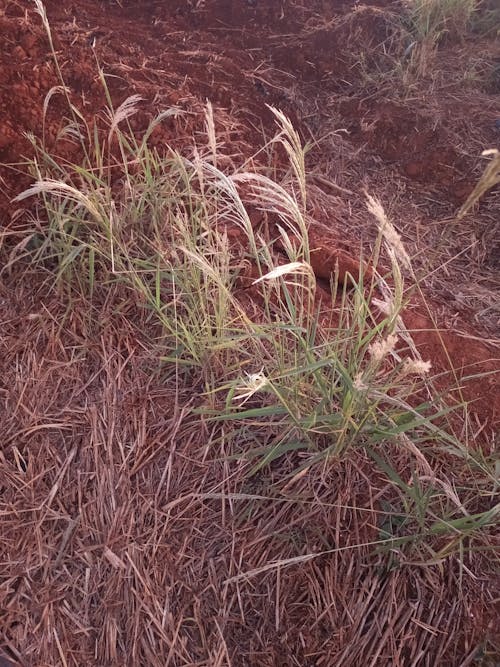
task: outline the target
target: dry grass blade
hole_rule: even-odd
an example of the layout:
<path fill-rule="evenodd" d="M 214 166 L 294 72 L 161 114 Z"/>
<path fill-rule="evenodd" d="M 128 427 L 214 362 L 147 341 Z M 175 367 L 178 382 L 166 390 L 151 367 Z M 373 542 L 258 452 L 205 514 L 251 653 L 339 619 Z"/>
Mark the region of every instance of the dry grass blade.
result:
<path fill-rule="evenodd" d="M 491 160 L 484 170 L 482 175 L 472 192 L 460 209 L 457 214 L 456 219 L 461 220 L 475 205 L 486 192 L 500 183 L 500 152 L 496 149 L 489 149 L 482 152 L 482 156 L 491 156 Z"/>
<path fill-rule="evenodd" d="M 138 110 L 137 106 L 143 98 L 139 95 L 136 94 L 129 97 L 121 103 L 119 107 L 110 114 L 110 119 L 111 121 L 108 136 L 108 141 L 111 141 L 113 135 L 116 131 L 120 123 L 136 114 Z"/>
<path fill-rule="evenodd" d="M 102 221 L 102 214 L 90 197 L 73 186 L 63 182 L 52 179 L 46 179 L 37 182 L 32 186 L 15 197 L 12 201 L 19 202 L 33 196 L 45 193 L 54 195 L 61 198 L 66 198 L 77 204 L 83 206 L 93 217 L 97 221 Z"/>

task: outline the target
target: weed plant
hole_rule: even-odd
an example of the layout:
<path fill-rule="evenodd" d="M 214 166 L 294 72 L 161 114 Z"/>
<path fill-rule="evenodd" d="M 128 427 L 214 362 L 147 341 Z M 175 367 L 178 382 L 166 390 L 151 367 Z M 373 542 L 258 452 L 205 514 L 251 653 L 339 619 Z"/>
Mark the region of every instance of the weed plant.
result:
<path fill-rule="evenodd" d="M 477 0 L 406 0 L 408 26 L 410 31 L 419 42 L 430 42 L 436 46 L 443 37 L 456 38 L 463 37 L 467 30 L 477 5 Z"/>

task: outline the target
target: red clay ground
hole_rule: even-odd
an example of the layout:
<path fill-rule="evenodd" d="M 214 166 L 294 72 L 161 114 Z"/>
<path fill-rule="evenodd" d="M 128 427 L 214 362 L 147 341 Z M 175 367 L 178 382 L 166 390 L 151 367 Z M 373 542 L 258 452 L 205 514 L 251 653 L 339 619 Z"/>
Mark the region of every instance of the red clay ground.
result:
<path fill-rule="evenodd" d="M 241 589 L 221 584 L 217 567 L 233 575 L 238 558 L 248 571 L 274 558 L 289 557 L 338 543 L 340 533 L 353 529 L 352 543 L 376 538 L 370 514 L 325 508 L 323 535 L 306 521 L 317 492 L 306 480 L 269 526 L 259 505 L 238 508 L 241 515 L 254 517 L 252 540 L 262 539 L 262 552 L 249 563 L 244 550 L 217 535 L 208 553 L 195 547 L 205 528 L 220 521 L 221 489 L 196 499 L 190 484 L 192 467 L 204 481 L 219 478 L 224 462 L 204 455 L 196 461 L 173 397 L 149 374 L 155 351 L 146 352 L 139 335 L 115 309 L 119 292 L 100 304 L 111 324 L 100 329 L 83 313 L 68 317 L 43 275 L 31 272 L 22 259 L 0 277 L 4 441 L 0 455 L 3 494 L 0 599 L 0 647 L 22 665 L 334 665 L 472 665 L 476 650 L 495 629 L 494 594 L 478 563 L 468 563 L 476 579 L 470 596 L 462 590 L 450 595 L 444 570 L 415 571 L 408 579 L 397 570 L 363 578 L 359 563 L 339 582 L 340 555 L 325 563 L 318 558 L 296 575 L 289 569 L 272 581 L 264 577 Z M 424 358 L 430 358 L 445 390 L 450 384 L 450 361 L 462 389 L 448 397 L 470 401 L 467 443 L 492 453 L 497 443 L 500 408 L 498 291 L 500 199 L 497 187 L 459 224 L 453 217 L 482 172 L 481 150 L 499 145 L 500 89 L 500 46 L 493 33 L 445 43 L 426 71 L 416 76 L 395 67 L 404 54 L 397 5 L 383 1 L 360 5 L 347 1 L 180 0 L 48 2 L 46 6 L 63 75 L 74 102 L 89 118 L 106 107 L 96 61 L 103 67 L 116 106 L 133 93 L 142 95 L 142 112 L 131 121 L 139 131 L 157 111 L 174 106 L 189 113 L 157 128 L 152 142 L 187 147 L 202 131 L 205 100 L 213 102 L 216 122 L 225 129 L 221 153 L 236 161 L 252 154 L 275 129 L 267 104 L 282 108 L 306 140 L 317 142 L 309 154 L 311 245 L 335 260 L 341 249 L 356 258 L 360 245 L 372 242 L 377 232 L 366 210 L 364 191 L 379 197 L 401 234 L 422 282 L 427 307 L 419 295 L 405 317 Z M 52 97 L 43 126 L 44 96 L 58 81 L 41 21 L 30 2 L 0 0 L 0 202 L 2 258 L 10 265 L 31 221 L 17 214 L 11 199 L 30 181 L 11 165 L 33 154 L 25 133 L 45 134 L 49 146 L 63 159 L 78 159 L 78 148 L 57 136 L 67 112 L 62 95 Z M 324 473 L 338 501 L 348 480 L 355 496 L 345 493 L 344 505 L 365 507 L 364 486 L 369 462 L 360 458 L 343 473 Z M 191 473 L 177 480 L 156 473 L 171 467 L 174 447 Z M 163 526 L 148 524 L 148 506 L 173 525 L 165 544 Z M 128 457 L 110 446 L 116 436 L 122 449 L 134 437 L 145 446 Z M 76 461 L 84 481 L 72 491 L 63 481 Z M 274 479 L 272 471 L 252 488 L 237 491 L 260 496 Z M 120 606 L 138 613 L 124 619 Z M 104 489 L 106 504 L 95 509 Z M 40 462 L 54 460 L 50 473 Z M 67 581 L 74 577 L 74 588 L 67 594 Z M 185 572 L 177 572 L 181 553 Z M 47 396 L 42 412 L 37 398 Z"/>

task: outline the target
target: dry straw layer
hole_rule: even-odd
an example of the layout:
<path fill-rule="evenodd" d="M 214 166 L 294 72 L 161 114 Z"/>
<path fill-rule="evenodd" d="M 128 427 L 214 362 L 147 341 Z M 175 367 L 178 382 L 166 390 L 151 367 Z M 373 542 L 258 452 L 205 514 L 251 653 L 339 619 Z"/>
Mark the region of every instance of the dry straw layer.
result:
<path fill-rule="evenodd" d="M 289 483 L 297 461 L 290 456 L 248 478 L 248 465 L 231 459 L 225 436 L 192 412 L 196 386 L 179 389 L 152 370 L 159 352 L 139 331 L 142 315 L 119 288 L 98 296 L 92 305 L 78 297 L 69 312 L 66 303 L 42 286 L 32 307 L 26 298 L 37 275 L 16 276 L 11 315 L 2 335 L 4 391 L 1 519 L 3 576 L 2 589 L 2 644 L 24 664 L 175 665 L 355 665 L 368 660 L 370 664 L 458 664 L 472 656 L 483 639 L 494 600 L 488 551 L 455 552 L 448 536 L 433 543 L 443 554 L 421 553 L 417 563 L 405 562 L 403 544 L 391 546 L 390 536 L 404 535 L 406 519 L 400 496 L 362 448 L 354 450 L 343 460 L 308 469 Z M 404 478 L 415 468 L 415 457 L 398 446 L 391 459 Z M 445 458 L 432 473 L 445 480 L 451 472 Z M 455 468 L 452 485 L 468 484 Z"/>
<path fill-rule="evenodd" d="M 125 226 L 109 235 L 101 188 L 83 195 L 72 186 L 45 179 L 35 188 L 55 200 L 46 211 L 60 225 L 60 201 L 73 212 L 82 211 L 104 230 L 89 238 L 84 227 L 82 253 L 67 252 L 66 245 L 42 245 L 42 274 L 10 262 L 12 311 L 2 336 L 5 381 L 2 519 L 2 545 L 5 567 L 3 637 L 9 653 L 30 664 L 230 665 L 379 664 L 455 664 L 474 653 L 484 640 L 494 593 L 489 581 L 491 546 L 488 477 L 458 458 L 452 437 L 453 477 L 449 480 L 449 457 L 431 428 L 428 452 L 418 447 L 393 420 L 382 424 L 391 403 L 426 430 L 426 419 L 405 402 L 402 394 L 386 392 L 387 370 L 395 364 L 393 382 L 409 375 L 394 347 L 403 327 L 398 317 L 403 292 L 385 283 L 385 338 L 360 290 L 357 307 L 344 288 L 338 328 L 307 354 L 339 355 L 337 361 L 309 360 L 304 368 L 290 366 L 289 350 L 278 346 L 295 339 L 271 325 L 272 338 L 261 346 L 230 342 L 226 319 L 211 355 L 211 368 L 200 367 L 201 341 L 189 347 L 189 331 L 176 328 L 189 320 L 188 282 L 178 285 L 170 297 L 150 286 L 145 262 L 140 273 L 126 252 L 152 248 Z M 303 258 L 264 273 L 252 283 L 262 289 L 261 314 L 246 314 L 234 300 L 225 315 L 265 339 L 265 317 L 299 318 L 292 327 L 317 327 L 306 244 L 298 249 L 285 231 L 283 244 Z M 226 245 L 227 230 L 212 238 L 201 221 L 191 230 L 178 226 L 179 252 L 167 255 L 187 281 L 202 277 L 192 297 L 207 287 L 206 317 L 220 315 L 226 264 L 216 252 Z M 282 225 L 299 233 L 300 205 L 284 187 L 256 175 L 252 201 L 282 214 Z M 331 407 L 308 393 L 322 386 L 321 374 L 346 356 L 357 366 L 341 370 L 349 391 L 331 394 Z M 254 236 L 231 180 L 218 182 L 237 208 L 232 209 L 266 267 L 273 260 L 262 253 L 272 240 Z M 396 257 L 407 258 L 379 203 L 369 202 L 390 245 L 395 281 L 401 280 Z M 92 244 L 107 266 L 95 264 L 89 298 L 88 260 L 67 272 Z M 236 373 L 246 349 L 262 355 L 261 372 Z M 202 175 L 197 165 L 197 188 L 223 176 L 208 164 Z M 191 353 L 176 361 L 170 349 L 173 332 Z M 52 291 L 54 258 L 59 262 L 63 290 Z M 222 405 L 216 396 L 232 376 L 234 391 Z M 211 240 L 200 255 L 189 238 Z M 39 282 L 39 293 L 32 303 L 24 296 Z M 356 333 L 356 313 L 363 314 L 360 333 Z M 168 318 L 186 308 L 175 326 Z M 289 442 L 276 449 L 285 428 Z M 288 367 L 275 366 L 281 353 Z M 368 429 L 371 411 L 380 415 Z M 292 201 L 289 218 L 282 206 Z"/>

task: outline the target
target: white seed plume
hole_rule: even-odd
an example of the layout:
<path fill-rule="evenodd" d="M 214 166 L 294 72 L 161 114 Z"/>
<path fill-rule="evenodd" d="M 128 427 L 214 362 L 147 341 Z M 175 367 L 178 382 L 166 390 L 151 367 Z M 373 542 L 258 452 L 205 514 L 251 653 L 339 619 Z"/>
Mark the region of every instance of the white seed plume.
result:
<path fill-rule="evenodd" d="M 407 375 L 414 374 L 423 376 L 429 373 L 432 365 L 430 361 L 424 361 L 420 359 L 414 359 L 406 358 L 402 369 L 403 375 Z"/>
<path fill-rule="evenodd" d="M 381 300 L 376 298 L 372 298 L 372 303 L 381 313 L 389 317 L 392 316 L 394 307 L 393 301 L 391 299 L 387 299 Z"/>
<path fill-rule="evenodd" d="M 297 274 L 305 274 L 314 277 L 314 274 L 310 265 L 305 262 L 293 262 L 279 266 L 252 282 L 256 284 L 262 281 L 275 279 L 275 278 L 294 273 Z"/>
<path fill-rule="evenodd" d="M 260 391 L 270 384 L 262 369 L 259 372 L 251 374 L 247 374 L 247 378 L 243 380 L 243 384 L 237 388 L 238 393 L 234 396 L 234 400 L 242 401 L 241 406 L 245 403 L 256 393 Z"/>
<path fill-rule="evenodd" d="M 363 381 L 363 373 L 359 372 L 354 379 L 353 384 L 353 388 L 357 391 L 361 393 L 365 392 L 369 389 L 368 385 Z"/>
<path fill-rule="evenodd" d="M 380 341 L 374 341 L 369 347 L 369 352 L 372 359 L 375 363 L 379 363 L 389 354 L 394 351 L 398 338 L 398 336 L 394 334 L 389 334 L 386 338 Z"/>
<path fill-rule="evenodd" d="M 396 229 L 388 219 L 382 205 L 378 200 L 367 194 L 367 205 L 368 209 L 374 216 L 377 219 L 380 233 L 383 235 L 388 251 L 394 254 L 399 261 L 409 270 L 411 267 L 411 261 L 405 249 L 400 236 Z"/>

